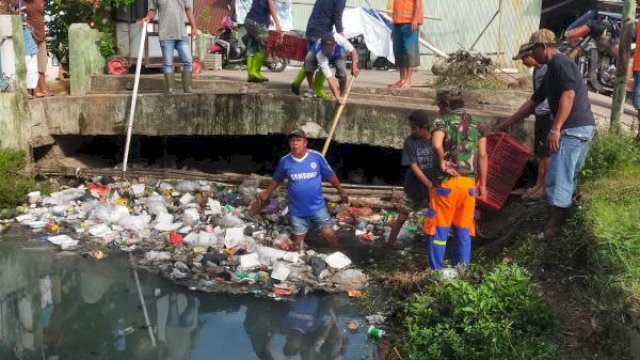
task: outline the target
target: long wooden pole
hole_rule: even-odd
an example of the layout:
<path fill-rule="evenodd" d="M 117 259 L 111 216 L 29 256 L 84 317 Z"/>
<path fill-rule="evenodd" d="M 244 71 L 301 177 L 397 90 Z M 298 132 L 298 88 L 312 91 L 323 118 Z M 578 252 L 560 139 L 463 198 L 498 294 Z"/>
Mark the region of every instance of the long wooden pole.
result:
<path fill-rule="evenodd" d="M 344 108 L 352 87 L 355 78 L 356 77 L 352 76 L 348 84 L 345 95 L 343 99 L 344 103 L 339 106 L 334 117 L 331 129 L 322 149 L 322 155 L 325 156 L 327 152 L 336 128 Z"/>
<path fill-rule="evenodd" d="M 610 131 L 618 134 L 621 130 L 620 126 L 626 94 L 627 70 L 631 52 L 631 46 L 634 36 L 634 28 L 636 9 L 636 0 L 625 0 L 623 7 L 623 14 L 621 30 L 621 36 L 619 50 L 619 55 L 617 59 L 617 71 L 612 102 L 612 108 L 610 124 Z M 640 49 L 635 50 L 640 52 Z"/>

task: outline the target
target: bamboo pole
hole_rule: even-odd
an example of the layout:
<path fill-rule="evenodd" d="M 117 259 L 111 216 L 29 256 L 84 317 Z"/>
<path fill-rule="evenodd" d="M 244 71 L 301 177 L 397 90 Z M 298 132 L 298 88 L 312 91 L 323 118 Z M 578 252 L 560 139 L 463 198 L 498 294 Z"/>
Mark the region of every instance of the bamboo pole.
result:
<path fill-rule="evenodd" d="M 336 112 L 336 114 L 333 120 L 332 126 L 329 133 L 322 150 L 322 155 L 325 156 L 327 152 L 333 136 L 338 123 L 344 108 L 352 87 L 355 78 L 356 77 L 352 76 L 349 82 L 343 99 L 344 103 L 339 106 Z"/>
<path fill-rule="evenodd" d="M 628 65 L 631 53 L 631 45 L 634 35 L 634 27 L 636 8 L 636 4 L 635 0 L 625 0 L 623 7 L 623 14 L 621 30 L 621 36 L 619 50 L 619 54 L 617 60 L 617 71 L 612 102 L 610 126 L 610 131 L 618 134 L 621 130 L 620 125 L 623 112 L 626 93 L 626 86 Z M 640 52 L 640 49 L 635 50 Z"/>

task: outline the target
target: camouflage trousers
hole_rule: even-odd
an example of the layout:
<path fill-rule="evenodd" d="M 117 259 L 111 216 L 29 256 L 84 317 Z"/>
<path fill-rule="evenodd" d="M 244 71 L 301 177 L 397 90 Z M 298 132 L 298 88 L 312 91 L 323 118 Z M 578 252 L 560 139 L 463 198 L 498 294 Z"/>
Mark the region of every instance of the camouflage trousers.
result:
<path fill-rule="evenodd" d="M 268 27 L 261 23 L 256 22 L 250 19 L 245 19 L 245 26 L 249 37 L 247 45 L 247 55 L 250 56 L 254 55 L 259 52 L 265 52 L 266 48 L 266 44 L 268 35 Z"/>

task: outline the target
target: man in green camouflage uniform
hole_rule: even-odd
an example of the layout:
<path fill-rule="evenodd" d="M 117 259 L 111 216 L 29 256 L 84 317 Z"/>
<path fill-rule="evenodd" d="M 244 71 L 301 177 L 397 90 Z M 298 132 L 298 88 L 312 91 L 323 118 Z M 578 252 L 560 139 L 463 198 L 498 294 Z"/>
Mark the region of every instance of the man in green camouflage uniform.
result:
<path fill-rule="evenodd" d="M 429 261 L 432 269 L 442 270 L 447 240 L 451 226 L 455 229 L 456 246 L 452 253 L 452 266 L 465 265 L 470 262 L 471 246 L 471 237 L 475 235 L 474 215 L 476 198 L 485 196 L 488 165 L 488 159 L 486 147 L 486 131 L 481 119 L 471 116 L 464 108 L 462 93 L 457 90 L 438 90 L 437 101 L 441 115 L 435 122 L 432 135 L 432 144 L 437 158 L 436 175 L 431 194 L 431 208 L 427 214 L 423 228 L 426 234 L 430 236 L 428 244 Z M 476 189 L 476 177 L 478 177 L 478 186 Z"/>

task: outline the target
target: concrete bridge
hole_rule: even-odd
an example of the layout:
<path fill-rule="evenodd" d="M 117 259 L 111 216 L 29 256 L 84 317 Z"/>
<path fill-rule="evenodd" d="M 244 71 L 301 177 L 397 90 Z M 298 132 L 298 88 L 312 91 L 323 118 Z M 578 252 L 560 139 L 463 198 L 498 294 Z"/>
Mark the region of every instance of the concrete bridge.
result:
<path fill-rule="evenodd" d="M 289 83 L 298 69 L 291 69 L 279 74 L 266 73 L 273 80 L 268 83 L 252 84 L 245 82 L 245 72 L 227 70 L 202 74 L 194 80 L 195 94 L 162 95 L 162 78 L 161 74 L 143 75 L 133 129 L 133 135 L 152 136 L 237 136 L 285 134 L 295 128 L 304 128 L 312 138 L 325 138 L 335 113 L 335 102 L 292 95 L 289 90 Z M 120 137 L 125 136 L 133 81 L 133 76 L 94 75 L 103 64 L 96 54 L 94 33 L 84 25 L 70 29 L 72 79 L 70 95 L 27 100 L 21 91 L 0 94 L 0 139 L 2 147 L 16 147 L 31 151 L 45 146 L 55 152 L 61 137 L 111 136 Z M 407 132 L 407 116 L 414 108 L 435 112 L 434 100 L 435 92 L 430 86 L 434 79 L 426 71 L 415 74 L 415 88 L 409 91 L 387 90 L 386 85 L 397 78 L 397 72 L 379 71 L 363 71 L 356 81 L 334 139 L 343 144 L 360 144 L 399 149 Z M 512 113 L 530 94 L 525 90 L 510 90 L 502 91 L 483 90 L 467 92 L 466 97 L 467 107 L 473 112 L 493 124 Z M 608 125 L 610 99 L 593 93 L 594 111 L 601 125 Z M 532 120 L 515 127 L 512 135 L 529 145 L 532 141 Z M 625 123 L 629 126 L 633 121 L 634 110 L 626 109 Z"/>

